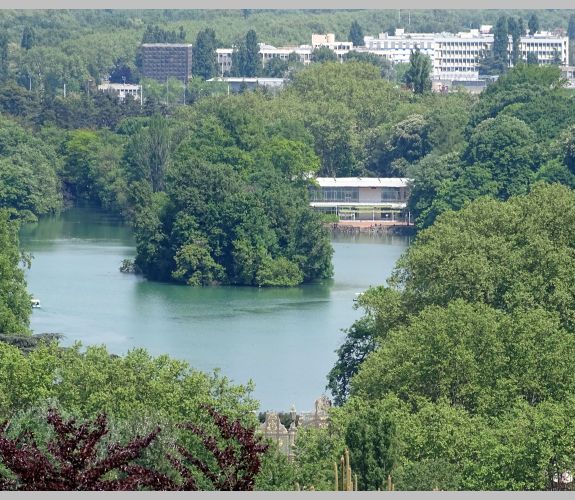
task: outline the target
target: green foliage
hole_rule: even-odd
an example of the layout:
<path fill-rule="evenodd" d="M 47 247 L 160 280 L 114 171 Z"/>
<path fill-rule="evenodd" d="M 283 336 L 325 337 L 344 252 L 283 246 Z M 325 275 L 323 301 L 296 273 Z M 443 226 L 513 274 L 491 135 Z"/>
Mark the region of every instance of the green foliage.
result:
<path fill-rule="evenodd" d="M 245 50 L 246 50 L 242 75 L 248 77 L 252 77 L 256 76 L 260 68 L 259 49 L 256 32 L 254 30 L 250 30 L 246 33 L 245 44 Z"/>
<path fill-rule="evenodd" d="M 519 311 L 513 321 L 519 326 L 525 318 L 525 324 L 547 321 L 549 326 L 539 328 L 549 335 L 562 335 L 563 328 L 569 331 L 573 326 L 571 282 L 575 279 L 570 257 L 573 245 L 570 234 L 568 214 L 575 213 L 575 198 L 570 189 L 557 185 L 537 185 L 529 195 L 513 197 L 506 203 L 485 199 L 478 200 L 465 206 L 458 212 L 447 212 L 438 217 L 434 225 L 420 233 L 417 240 L 400 260 L 390 282 L 391 290 L 376 291 L 367 297 L 368 319 L 355 327 L 366 325 L 365 330 L 355 330 L 339 352 L 340 358 L 331 374 L 330 385 L 341 400 L 345 398 L 348 381 L 369 349 L 379 345 L 377 339 L 387 339 L 389 334 L 399 326 L 409 324 L 415 316 L 429 306 L 447 307 L 454 300 L 461 299 L 472 305 L 482 304 L 507 314 Z M 391 364 L 406 357 L 406 351 L 399 348 L 384 359 Z M 454 351 L 450 346 L 444 354 L 428 353 L 437 357 L 433 363 L 439 370 L 439 358 L 451 362 L 447 353 Z M 398 372 L 401 380 L 416 383 L 417 377 L 411 375 L 405 378 Z M 465 327 L 458 325 L 452 331 L 460 337 Z M 434 395 L 425 392 L 426 397 L 449 397 L 444 393 Z M 380 372 L 393 378 L 394 368 Z M 414 331 L 407 334 L 395 334 L 411 339 L 416 335 Z M 434 342 L 438 342 L 437 327 L 433 330 Z M 487 327 L 478 327 L 483 333 L 476 338 L 486 335 Z M 425 349 L 428 344 L 423 340 L 417 346 Z M 430 374 L 420 370 L 420 376 L 431 378 Z M 538 319 L 531 317 L 531 310 L 537 311 Z M 484 311 L 478 315 L 486 320 L 488 313 Z M 431 317 L 421 321 L 431 325 Z M 401 394 L 411 394 L 412 386 Z M 513 337 L 512 331 L 507 331 L 504 336 Z M 433 390 L 441 390 L 436 383 Z M 552 365 L 561 366 L 557 360 Z M 464 365 L 472 366 L 469 360 Z"/>
<path fill-rule="evenodd" d="M 394 423 L 384 408 L 377 406 L 362 406 L 354 409 L 349 419 L 346 423 L 345 441 L 350 450 L 350 460 L 353 465 L 353 471 L 358 474 L 358 490 L 373 490 L 380 489 L 384 491 L 388 476 L 392 471 L 397 452 L 396 448 Z"/>
<path fill-rule="evenodd" d="M 166 136 L 172 145 L 165 151 L 165 184 L 154 183 L 147 164 L 154 156 L 137 142 L 148 133 L 145 128 L 140 129 L 129 144 L 126 157 L 127 182 L 132 186 L 131 205 L 134 212 L 138 253 L 136 264 L 149 278 L 165 280 L 172 279 L 194 285 L 203 285 L 219 283 L 259 286 L 291 286 L 330 276 L 332 272 L 330 260 L 332 250 L 320 217 L 307 206 L 308 175 L 319 169 L 319 162 L 311 147 L 301 140 L 292 140 L 275 135 L 270 122 L 255 118 L 254 113 L 266 103 L 266 98 L 258 94 L 248 94 L 221 101 L 201 101 L 199 109 L 181 114 L 172 133 Z M 155 190 L 157 203 L 149 204 Z"/>
<path fill-rule="evenodd" d="M 255 77 L 261 72 L 261 64 L 259 54 L 259 49 L 256 32 L 252 29 L 246 33 L 245 37 L 237 42 L 232 55 L 232 75 L 234 76 Z"/>
<path fill-rule="evenodd" d="M 334 397 L 334 403 L 337 405 L 343 405 L 349 394 L 350 383 L 351 379 L 358 371 L 360 366 L 365 360 L 368 354 L 375 350 L 376 344 L 376 335 L 375 322 L 370 318 L 362 318 L 354 323 L 349 329 L 345 330 L 346 336 L 343 343 L 336 352 L 338 357 L 334 366 L 330 371 L 328 375 L 328 383 L 327 387 Z"/>
<path fill-rule="evenodd" d="M 529 35 L 533 35 L 539 31 L 539 20 L 536 14 L 534 12 L 529 19 L 528 23 L 529 31 Z"/>
<path fill-rule="evenodd" d="M 256 477 L 255 488 L 256 491 L 290 491 L 295 489 L 296 480 L 295 469 L 293 465 L 284 453 L 278 450 L 272 443 L 269 450 L 263 457 L 261 471 Z"/>
<path fill-rule="evenodd" d="M 256 273 L 255 279 L 255 283 L 261 286 L 295 286 L 299 284 L 303 281 L 303 272 L 295 262 L 293 262 L 282 256 L 280 256 L 275 259 L 268 258 L 263 260 Z"/>
<path fill-rule="evenodd" d="M 507 17 L 501 16 L 498 20 L 494 30 L 494 34 L 493 49 L 492 47 L 494 61 L 500 73 L 506 72 L 509 64 L 508 45 L 509 44 L 508 37 L 509 33 L 508 29 L 509 27 Z M 511 33 L 511 35 L 517 37 L 516 30 Z M 512 27 L 515 28 L 514 23 L 512 22 Z"/>
<path fill-rule="evenodd" d="M 535 144 L 535 135 L 527 124 L 515 118 L 499 114 L 496 118 L 490 118 L 478 124 L 469 139 L 468 147 L 463 154 L 463 159 L 470 165 L 476 165 L 488 171 L 497 186 L 498 196 L 504 199 L 512 195 L 525 193 L 530 185 L 533 175 L 539 161 Z"/>
<path fill-rule="evenodd" d="M 563 140 L 564 162 L 567 167 L 572 174 L 575 174 L 575 126 L 571 126 L 563 135 Z"/>
<path fill-rule="evenodd" d="M 312 487 L 317 491 L 334 491 L 334 478 L 333 465 L 336 461 L 339 465 L 339 460 L 345 448 L 345 443 L 340 429 L 334 433 L 333 422 L 328 429 L 305 428 L 298 431 L 295 452 L 295 462 L 296 478 L 300 488 L 308 490 Z"/>
<path fill-rule="evenodd" d="M 29 317 L 31 312 L 30 297 L 26 289 L 26 284 L 23 271 L 20 266 L 22 259 L 18 245 L 18 226 L 16 221 L 11 221 L 8 210 L 0 210 L 0 246 L 1 250 L 0 259 L 0 334 L 29 334 Z"/>
<path fill-rule="evenodd" d="M 512 45 L 511 62 L 514 67 L 517 64 L 521 58 L 520 49 L 521 37 L 523 34 L 522 23 L 521 19 L 517 20 L 512 17 L 508 17 L 508 32 L 512 39 Z"/>
<path fill-rule="evenodd" d="M 250 412 L 256 409 L 256 404 L 250 396 L 251 385 L 231 385 L 229 381 L 217 373 L 210 375 L 191 369 L 186 362 L 174 360 L 165 355 L 153 358 L 144 349 L 136 349 L 121 357 L 111 355 L 104 347 L 91 346 L 84 349 L 78 344 L 68 349 L 61 349 L 55 343 L 42 345 L 26 356 L 15 347 L 0 342 L 0 358 L 3 369 L 0 375 L 0 414 L 5 419 L 16 413 L 50 401 L 66 412 L 82 418 L 92 417 L 103 411 L 115 419 L 126 420 L 152 417 L 175 422 L 202 416 L 201 404 L 210 404 L 234 418 L 241 418 L 245 423 L 256 422 Z"/>
<path fill-rule="evenodd" d="M 372 147 L 373 151 L 372 155 L 373 161 L 377 163 L 368 167 L 382 177 L 404 177 L 406 173 L 406 166 L 419 160 L 431 151 L 432 147 L 429 138 L 429 125 L 423 116 L 414 114 L 396 124 L 393 129 L 382 137 L 377 137 Z"/>
<path fill-rule="evenodd" d="M 7 80 L 9 73 L 9 63 L 8 42 L 8 38 L 4 32 L 0 36 L 0 82 L 3 82 Z"/>
<path fill-rule="evenodd" d="M 572 171 L 562 162 L 558 159 L 553 159 L 544 164 L 537 173 L 536 180 L 546 182 L 551 184 L 556 183 L 562 184 L 573 189 L 575 188 L 575 176 Z"/>
<path fill-rule="evenodd" d="M 192 74 L 197 75 L 206 80 L 218 75 L 217 74 L 217 57 L 216 52 L 217 44 L 214 29 L 207 28 L 197 34 L 195 46 L 193 46 L 192 65 Z"/>
<path fill-rule="evenodd" d="M 264 75 L 268 77 L 277 78 L 283 78 L 286 76 L 289 69 L 289 62 L 281 59 L 277 57 L 274 57 L 268 60 L 264 69 Z"/>
<path fill-rule="evenodd" d="M 430 228 L 420 234 L 418 241 L 399 262 L 399 269 L 395 274 L 394 282 L 405 288 L 404 298 L 414 307 L 420 308 L 432 304 L 445 304 L 453 298 L 461 298 L 471 302 L 481 302 L 507 311 L 517 307 L 540 307 L 559 314 L 563 326 L 571 328 L 573 319 L 570 310 L 569 286 L 571 271 L 568 257 L 572 243 L 569 233 L 571 207 L 575 202 L 572 192 L 567 187 L 537 185 L 528 195 L 515 197 L 504 203 L 485 199 L 474 202 L 458 213 L 446 213 Z"/>
<path fill-rule="evenodd" d="M 425 309 L 405 328 L 399 327 L 388 336 L 377 351 L 368 358 L 353 381 L 353 392 L 369 399 L 380 399 L 389 394 L 394 394 L 407 401 L 421 397 L 433 402 L 444 400 L 453 406 L 463 408 L 472 414 L 497 415 L 518 398 L 535 405 L 547 400 L 559 401 L 570 394 L 571 377 L 569 368 L 573 354 L 569 348 L 558 351 L 552 346 L 564 344 L 570 333 L 560 328 L 556 317 L 540 309 L 514 312 L 508 316 L 485 305 L 471 305 L 456 299 L 445 307 L 431 306 Z"/>
<path fill-rule="evenodd" d="M 368 63 L 373 65 L 380 69 L 381 77 L 391 81 L 394 81 L 396 77 L 396 66 L 383 57 L 378 55 L 366 52 L 348 51 L 343 57 L 343 62 L 359 62 Z"/>
<path fill-rule="evenodd" d="M 528 490 L 551 489 L 553 475 L 569 469 L 573 460 L 575 427 L 571 421 L 575 385 L 571 371 L 575 354 L 569 339 L 574 326 L 572 286 L 575 279 L 573 267 L 575 194 L 566 186 L 537 184 L 528 195 L 510 197 L 507 203 L 483 198 L 467 204 L 458 212 L 448 212 L 438 217 L 434 225 L 421 232 L 401 260 L 387 286 L 370 290 L 359 300 L 367 314 L 349 332 L 330 380 L 341 401 L 346 398 L 350 376 L 352 396 L 336 414 L 346 416 L 325 440 L 328 444 L 344 439 L 352 452 L 352 465 L 365 489 L 377 489 L 390 471 L 397 489 Z M 318 457 L 318 477 L 329 469 Z M 563 165 L 556 161 L 546 171 Z"/>
<path fill-rule="evenodd" d="M 32 48 L 35 42 L 35 33 L 33 28 L 29 26 L 26 26 L 23 31 L 22 35 L 21 44 L 20 44 L 22 48 L 28 50 Z"/>
<path fill-rule="evenodd" d="M 393 479 L 396 491 L 453 491 L 458 489 L 462 481 L 460 468 L 458 464 L 454 464 L 443 458 L 425 458 L 420 460 L 407 462 L 405 465 L 399 465 L 394 471 Z"/>
<path fill-rule="evenodd" d="M 365 41 L 363 39 L 364 35 L 361 26 L 358 22 L 354 20 L 351 25 L 349 33 L 349 40 L 353 43 L 354 47 L 363 46 Z"/>
<path fill-rule="evenodd" d="M 150 23 L 147 27 L 142 39 L 142 43 L 184 43 L 186 36 L 185 32 L 182 26 L 177 34 L 175 30 L 170 31 L 162 29 L 158 25 L 152 26 Z"/>
<path fill-rule="evenodd" d="M 319 47 L 312 50 L 311 58 L 312 62 L 318 63 L 333 62 L 337 62 L 337 56 L 334 51 L 327 47 Z"/>
<path fill-rule="evenodd" d="M 412 50 L 410 56 L 410 66 L 404 76 L 404 80 L 408 87 L 416 94 L 422 94 L 431 90 L 431 82 L 430 75 L 432 68 L 431 60 L 428 56 L 421 53 L 419 47 L 416 47 L 415 51 Z"/>
<path fill-rule="evenodd" d="M 568 27 L 567 32 L 567 36 L 568 36 L 570 40 L 575 39 L 575 14 L 571 14 L 569 17 Z"/>
<path fill-rule="evenodd" d="M 1 119 L 0 124 L 0 207 L 17 209 L 23 211 L 29 211 L 37 215 L 54 212 L 60 209 L 62 205 L 62 196 L 60 190 L 60 183 L 56 174 L 56 170 L 60 163 L 54 148 L 28 133 L 25 129 L 6 119 Z"/>
<path fill-rule="evenodd" d="M 178 281 L 182 281 L 191 286 L 198 286 L 216 284 L 222 281 L 225 275 L 224 268 L 213 260 L 207 247 L 207 241 L 201 238 L 191 243 L 187 244 L 179 248 L 175 256 L 176 270 L 172 272 L 172 277 Z"/>

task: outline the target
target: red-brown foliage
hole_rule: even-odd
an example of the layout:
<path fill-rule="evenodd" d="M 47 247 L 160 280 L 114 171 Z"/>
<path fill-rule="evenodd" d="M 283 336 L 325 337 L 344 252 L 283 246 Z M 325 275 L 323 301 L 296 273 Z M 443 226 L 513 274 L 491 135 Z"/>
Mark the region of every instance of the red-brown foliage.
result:
<path fill-rule="evenodd" d="M 213 456 L 214 462 L 209 464 L 196 457 L 181 445 L 174 445 L 180 456 L 168 454 L 167 458 L 179 475 L 179 481 L 172 480 L 165 474 L 133 463 L 160 433 L 160 427 L 144 437 L 137 436 L 124 446 L 116 443 L 107 446 L 104 456 L 98 451 L 102 438 L 108 433 L 107 418 L 102 414 L 89 424 L 77 425 L 74 419 L 64 422 L 56 410 L 49 410 L 47 420 L 54 430 L 55 436 L 46 446 L 47 452 L 39 448 L 30 432 L 13 439 L 6 436 L 8 422 L 0 425 L 0 463 L 12 473 L 13 478 L 0 477 L 0 490 L 44 490 L 101 490 L 112 491 L 141 489 L 183 491 L 198 490 L 198 473 L 210 482 L 214 490 L 253 491 L 255 477 L 261 468 L 261 457 L 268 447 L 255 435 L 254 431 L 243 426 L 238 420 L 232 421 L 212 408 L 206 407 L 224 442 L 223 446 L 218 445 L 218 438 L 209 434 L 193 423 L 180 424 L 180 428 L 188 430 L 199 437 L 207 452 Z"/>
<path fill-rule="evenodd" d="M 225 447 L 219 447 L 217 438 L 208 434 L 196 425 L 192 423 L 180 424 L 181 428 L 188 430 L 200 438 L 204 447 L 215 459 L 216 471 L 205 462 L 195 457 L 187 450 L 179 445 L 175 445 L 183 460 L 168 454 L 169 460 L 182 477 L 181 489 L 186 491 L 198 489 L 193 473 L 194 469 L 200 472 L 211 483 L 214 490 L 219 491 L 253 491 L 255 478 L 261 467 L 261 457 L 269 447 L 259 437 L 255 436 L 254 430 L 244 427 L 238 420 L 232 421 L 209 406 L 205 406 L 217 427 L 221 437 L 225 440 Z"/>

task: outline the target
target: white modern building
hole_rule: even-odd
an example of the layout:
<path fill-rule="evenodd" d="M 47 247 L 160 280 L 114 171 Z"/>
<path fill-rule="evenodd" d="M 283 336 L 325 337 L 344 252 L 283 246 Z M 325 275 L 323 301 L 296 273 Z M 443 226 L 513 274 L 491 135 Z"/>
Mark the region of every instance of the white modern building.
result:
<path fill-rule="evenodd" d="M 570 88 L 575 88 L 575 67 L 573 66 L 563 66 L 562 68 L 561 66 L 561 71 L 562 77 L 566 79 L 567 81 L 567 86 Z"/>
<path fill-rule="evenodd" d="M 408 188 L 408 178 L 344 178 L 320 177 L 315 179 L 316 185 L 310 189 L 310 206 L 323 213 L 337 215 L 340 220 L 365 220 L 410 223 L 412 218 L 407 210 Z"/>
<path fill-rule="evenodd" d="M 478 61 L 484 52 L 492 50 L 494 35 L 482 33 L 478 30 L 471 30 L 470 32 L 460 33 L 454 35 L 444 34 L 436 36 L 434 45 L 433 66 L 433 78 L 440 80 L 478 80 Z M 551 64 L 558 55 L 562 65 L 568 64 L 569 37 L 556 36 L 544 31 L 534 35 L 522 36 L 520 42 L 520 53 L 523 60 L 527 59 L 529 53 L 534 53 L 537 57 L 540 64 Z M 511 58 L 512 46 L 512 39 L 510 35 L 508 47 L 509 58 Z"/>
<path fill-rule="evenodd" d="M 395 29 L 395 35 L 390 35 L 387 33 L 380 33 L 377 38 L 369 36 L 364 36 L 365 51 L 378 55 L 388 60 L 393 63 L 408 63 L 411 51 L 419 48 L 422 53 L 429 56 L 433 61 L 434 53 L 434 38 L 436 35 L 432 33 L 414 33 L 406 34 L 403 29 Z"/>
<path fill-rule="evenodd" d="M 334 51 L 340 61 L 349 51 L 368 52 L 386 59 L 392 63 L 408 63 L 411 52 L 417 48 L 432 60 L 432 79 L 440 81 L 479 81 L 478 61 L 486 51 L 491 51 L 494 35 L 490 33 L 492 26 L 486 25 L 480 28 L 454 34 L 446 33 L 406 33 L 404 29 L 396 29 L 394 35 L 380 33 L 377 38 L 369 36 L 364 37 L 365 47 L 354 47 L 352 42 L 336 41 L 334 34 L 312 34 L 311 45 L 277 48 L 273 46 L 261 43 L 259 53 L 264 67 L 271 58 L 289 59 L 290 54 L 295 53 L 303 64 L 310 64 L 313 50 L 322 47 L 326 47 Z M 535 53 L 540 64 L 550 64 L 558 57 L 563 65 L 567 65 L 569 58 L 569 41 L 567 37 L 546 32 L 521 37 L 520 46 L 521 59 L 526 60 L 529 53 Z M 229 74 L 232 64 L 233 49 L 229 48 L 216 49 L 220 75 Z M 508 49 L 510 59 L 512 50 L 512 39 L 510 35 Z"/>
<path fill-rule="evenodd" d="M 228 93 L 233 92 L 239 92 L 244 88 L 247 90 L 253 90 L 259 87 L 263 87 L 272 90 L 272 91 L 281 89 L 286 84 L 286 79 L 281 78 L 259 77 L 218 77 L 207 80 L 207 82 L 220 82 L 227 85 L 228 89 Z"/>
<path fill-rule="evenodd" d="M 142 86 L 133 84 L 122 84 L 106 82 L 98 86 L 98 91 L 110 93 L 116 95 L 120 101 L 124 101 L 124 100 L 128 95 L 132 96 L 135 100 L 140 100 L 142 93 Z"/>
<path fill-rule="evenodd" d="M 343 61 L 343 56 L 351 50 L 354 50 L 352 42 L 344 42 L 336 41 L 334 34 L 329 33 L 325 35 L 312 34 L 312 41 L 311 45 L 304 45 L 284 47 L 277 47 L 263 43 L 259 43 L 259 53 L 261 58 L 262 66 L 266 65 L 270 59 L 277 58 L 287 61 L 291 54 L 295 54 L 304 65 L 311 63 L 311 56 L 314 49 L 322 47 L 326 47 L 334 51 L 340 61 Z M 218 67 L 220 75 L 229 74 L 232 66 L 232 60 L 233 48 L 220 48 L 216 50 Z"/>
<path fill-rule="evenodd" d="M 437 80 L 452 81 L 477 81 L 479 76 L 478 67 L 478 61 L 486 51 L 491 50 L 494 36 L 490 32 L 491 26 L 485 25 L 480 28 L 454 34 L 446 33 L 435 34 L 429 33 L 407 33 L 402 29 L 397 29 L 394 36 L 381 32 L 377 38 L 368 36 L 364 37 L 365 45 L 367 51 L 383 57 L 393 63 L 408 63 L 411 51 L 419 48 L 421 52 L 431 58 L 433 67 L 432 77 Z M 529 53 L 535 53 L 540 64 L 549 64 L 553 62 L 557 53 L 561 59 L 562 64 L 567 64 L 569 44 L 568 37 L 557 36 L 547 32 L 543 32 L 521 37 L 520 48 L 521 58 L 526 60 Z M 512 46 L 512 39 L 510 36 L 508 50 L 511 58 Z"/>

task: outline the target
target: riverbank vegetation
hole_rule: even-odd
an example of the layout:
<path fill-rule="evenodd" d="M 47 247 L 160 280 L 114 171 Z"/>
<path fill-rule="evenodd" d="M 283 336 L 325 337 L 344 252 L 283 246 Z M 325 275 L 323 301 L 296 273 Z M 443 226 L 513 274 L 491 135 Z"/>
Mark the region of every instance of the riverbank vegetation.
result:
<path fill-rule="evenodd" d="M 254 484 L 258 489 L 332 488 L 334 464 L 347 446 L 360 490 L 383 489 L 390 474 L 397 489 L 547 489 L 558 486 L 552 479 L 573 468 L 575 453 L 573 352 L 575 270 L 573 266 L 575 223 L 575 113 L 573 90 L 565 87 L 558 68 L 519 64 L 477 97 L 460 90 L 443 95 L 402 87 L 382 62 L 349 58 L 342 64 L 327 61 L 291 71 L 287 87 L 276 95 L 263 91 L 213 95 L 197 79 L 183 106 L 175 89 L 162 103 L 162 87 L 142 105 L 128 98 L 122 105 L 90 85 L 104 72 L 137 73 L 136 47 L 144 34 L 188 39 L 209 25 L 217 39 L 229 44 L 255 28 L 260 39 L 279 44 L 307 38 L 312 31 L 333 31 L 345 39 L 353 18 L 367 32 L 395 26 L 390 12 L 276 13 L 285 30 L 267 22 L 274 12 L 172 12 L 159 29 L 145 27 L 160 20 L 161 13 L 76 12 L 0 12 L 6 31 L 0 38 L 0 332 L 4 339 L 29 335 L 30 302 L 22 269 L 30 260 L 18 250 L 17 223 L 88 201 L 123 216 L 134 228 L 138 253 L 133 266 L 150 279 L 200 285 L 292 286 L 330 277 L 332 248 L 321 217 L 307 206 L 311 176 L 405 176 L 412 179 L 410 205 L 420 232 L 386 286 L 370 289 L 357 301 L 366 314 L 350 327 L 328 381 L 336 403 L 329 428 L 300 431 L 293 463 L 270 449 Z M 214 422 L 203 411 L 206 404 L 249 429 L 255 429 L 257 404 L 250 396 L 250 386 L 233 386 L 224 376 L 199 373 L 182 362 L 136 350 L 118 358 L 102 347 L 60 349 L 56 343 L 38 342 L 24 351 L 0 341 L 0 419 L 9 418 L 14 432 L 30 428 L 48 440 L 50 430 L 43 419 L 50 408 L 67 418 L 94 420 L 101 411 L 108 415 L 112 436 L 124 441 L 153 432 L 152 425 L 162 425 L 169 441 L 181 436 L 175 424 L 192 419 L 211 430 Z M 470 13 L 433 11 L 433 15 L 412 13 L 413 26 L 457 30 L 477 21 Z M 167 444 L 159 439 L 143 464 L 164 463 Z M 36 27 L 14 43 L 24 20 Z M 541 24 L 555 22 L 555 12 L 540 15 Z"/>
<path fill-rule="evenodd" d="M 571 340 L 574 329 L 573 276 L 575 193 L 567 186 L 538 184 L 529 194 L 513 196 L 506 202 L 483 198 L 472 202 L 459 211 L 442 213 L 431 227 L 421 232 L 399 262 L 387 285 L 366 291 L 359 300 L 368 313 L 351 328 L 330 376 L 330 387 L 341 407 L 336 412 L 343 421 L 330 435 L 320 432 L 314 439 L 333 443 L 336 438 L 340 448 L 325 444 L 322 449 L 329 451 L 323 462 L 334 461 L 344 444 L 351 448 L 361 486 L 366 489 L 379 489 L 389 473 L 399 489 L 536 490 L 561 487 L 552 480 L 571 468 L 575 454 L 573 417 L 575 381 L 570 367 L 575 361 Z"/>

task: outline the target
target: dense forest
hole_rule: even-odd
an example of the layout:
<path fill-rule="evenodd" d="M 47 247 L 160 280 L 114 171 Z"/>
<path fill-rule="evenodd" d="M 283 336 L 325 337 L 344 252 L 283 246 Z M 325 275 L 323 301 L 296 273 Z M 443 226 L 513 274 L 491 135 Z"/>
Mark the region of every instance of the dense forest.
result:
<path fill-rule="evenodd" d="M 33 470 L 16 474 L 9 457 L 14 445 L 24 454 L 27 429 L 41 442 L 75 431 L 78 445 L 88 435 L 66 419 L 92 423 L 104 433 L 103 411 L 110 429 L 103 443 L 129 442 L 135 462 L 92 477 L 91 486 L 152 488 L 194 486 L 200 489 L 310 489 L 333 489 L 333 465 L 348 447 L 360 490 L 385 489 L 390 475 L 396 489 L 487 489 L 534 490 L 554 488 L 553 477 L 573 468 L 575 449 L 573 362 L 575 210 L 575 93 L 566 87 L 557 67 L 518 63 L 477 97 L 462 90 L 445 94 L 414 90 L 400 83 L 403 77 L 377 60 L 349 58 L 342 64 L 326 60 L 292 71 L 282 92 L 208 92 L 200 81 L 193 82 L 185 106 L 176 85 L 164 102 L 161 91 L 150 93 L 143 105 L 96 92 L 92 85 L 104 75 L 126 67 L 137 74 L 137 46 L 155 24 L 174 39 L 193 41 L 201 29 L 212 28 L 219 44 L 230 45 L 253 28 L 259 39 L 277 45 L 307 42 L 312 32 L 331 32 L 345 40 L 354 21 L 373 34 L 405 24 L 407 12 L 387 11 L 0 11 L 0 113 L 0 386 L 0 421 L 10 418 L 10 427 L 0 426 L 0 487 L 18 489 L 32 488 Z M 113 356 L 102 346 L 66 348 L 32 338 L 29 323 L 31 310 L 23 270 L 31 261 L 18 248 L 18 224 L 86 202 L 122 215 L 134 228 L 138 257 L 126 265 L 151 279 L 197 285 L 293 286 L 332 276 L 331 245 L 323 219 L 307 205 L 312 176 L 405 176 L 412 179 L 410 205 L 419 233 L 387 284 L 365 292 L 357 303 L 365 315 L 349 328 L 327 383 L 336 403 L 328 429 L 310 429 L 299 432 L 294 462 L 250 440 L 257 408 L 249 386 L 234 385 L 221 374 L 204 375 L 182 362 L 136 350 L 122 357 Z M 454 31 L 496 21 L 505 11 L 410 11 L 408 25 L 412 31 Z M 567 27 L 566 11 L 539 11 L 541 28 Z M 198 457 L 192 475 L 168 454 L 177 446 L 183 458 Z M 236 483 L 219 483 L 217 471 L 233 466 Z M 211 458 L 206 453 L 214 443 L 228 451 Z M 507 12 L 528 19 L 530 12 Z M 196 427 L 180 427 L 191 419 Z"/>

